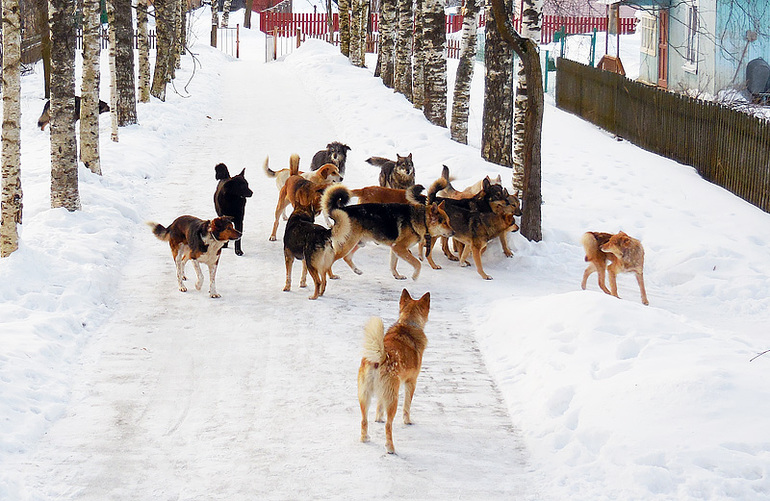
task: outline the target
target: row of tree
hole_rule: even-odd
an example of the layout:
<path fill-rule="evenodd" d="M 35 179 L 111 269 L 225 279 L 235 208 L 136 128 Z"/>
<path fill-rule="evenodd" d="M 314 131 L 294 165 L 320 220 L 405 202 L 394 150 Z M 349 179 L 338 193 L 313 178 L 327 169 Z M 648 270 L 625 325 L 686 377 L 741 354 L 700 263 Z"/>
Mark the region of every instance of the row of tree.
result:
<path fill-rule="evenodd" d="M 45 94 L 50 100 L 51 207 L 75 211 L 81 208 L 78 184 L 78 159 L 97 176 L 102 174 L 99 150 L 99 107 L 101 16 L 100 0 L 82 0 L 82 82 L 80 92 L 80 147 L 79 154 L 74 117 L 76 108 L 75 70 L 76 52 L 76 3 L 68 0 L 43 0 L 34 5 L 44 20 L 43 49 L 45 76 Z M 131 0 L 108 0 L 110 85 L 111 139 L 118 142 L 118 128 L 137 123 L 136 102 L 148 102 L 151 94 L 164 102 L 167 86 L 180 66 L 185 43 L 187 0 L 154 0 L 154 12 L 149 13 L 147 0 L 138 0 L 135 8 L 137 13 L 138 79 L 134 66 L 134 21 Z M 18 227 L 22 222 L 22 201 L 20 139 L 21 122 L 20 95 L 20 44 L 21 40 L 19 0 L 2 0 L 3 63 L 2 190 L 0 197 L 0 257 L 5 257 L 18 249 Z M 152 80 L 150 74 L 148 28 L 148 15 L 154 15 L 157 35 L 156 65 Z"/>
<path fill-rule="evenodd" d="M 486 10 L 487 23 L 485 33 L 485 85 L 481 156 L 490 162 L 513 168 L 512 185 L 521 198 L 523 211 L 521 231 L 525 237 L 538 242 L 541 238 L 540 142 L 544 99 L 538 46 L 540 40 L 542 0 L 521 0 L 515 9 L 522 13 L 523 27 L 521 35 L 512 26 L 510 19 L 514 6 L 512 0 L 491 0 L 485 5 L 479 0 L 465 0 L 463 7 L 464 19 L 461 52 L 456 77 L 451 114 L 450 133 L 454 140 L 467 144 L 470 84 L 473 77 L 476 55 L 478 17 L 482 7 Z M 380 31 L 379 51 L 375 73 L 389 87 L 402 94 L 421 110 L 432 124 L 447 127 L 447 68 L 445 56 L 446 30 L 443 2 L 436 0 L 381 0 L 379 7 Z M 364 66 L 369 0 L 339 0 L 341 52 L 355 65 Z M 517 88 L 514 94 L 514 53 L 519 57 Z"/>

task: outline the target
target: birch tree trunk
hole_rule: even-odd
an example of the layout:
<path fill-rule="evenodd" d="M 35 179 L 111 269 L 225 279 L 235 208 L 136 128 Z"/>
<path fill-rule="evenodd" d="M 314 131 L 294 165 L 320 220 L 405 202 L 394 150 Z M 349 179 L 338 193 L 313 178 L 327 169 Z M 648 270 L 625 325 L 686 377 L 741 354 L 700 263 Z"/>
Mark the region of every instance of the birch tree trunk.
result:
<path fill-rule="evenodd" d="M 350 7 L 351 8 L 350 0 L 338 0 L 339 18 L 340 46 L 341 53 L 348 58 L 350 53 L 351 33 Z"/>
<path fill-rule="evenodd" d="M 177 55 L 177 68 L 181 68 L 181 55 L 186 54 L 187 32 L 187 16 L 189 9 L 189 4 L 188 0 L 180 0 L 179 20 L 180 24 L 179 41 Z"/>
<path fill-rule="evenodd" d="M 511 26 L 502 0 L 491 0 L 496 16 L 495 22 L 504 41 L 513 48 L 522 61 L 525 68 L 525 76 L 527 80 L 529 93 L 528 97 L 529 101 L 525 117 L 524 152 L 524 191 L 522 197 L 522 213 L 520 226 L 522 235 L 532 241 L 542 241 L 542 227 L 541 206 L 542 202 L 541 183 L 541 160 L 542 124 L 544 112 L 544 93 L 538 46 L 533 40 L 521 37 Z"/>
<path fill-rule="evenodd" d="M 525 144 L 524 138 L 525 134 L 525 119 L 528 103 L 528 97 L 526 71 L 520 58 L 517 67 L 517 87 L 514 105 L 514 114 L 513 133 L 514 137 L 513 148 L 513 188 L 520 193 L 524 193 L 524 168 Z M 541 40 L 541 25 L 543 4 L 542 0 L 521 0 L 523 5 L 522 12 L 522 37 L 532 39 L 538 46 Z"/>
<path fill-rule="evenodd" d="M 459 59 L 453 96 L 452 114 L 450 132 L 452 139 L 463 144 L 467 144 L 470 95 L 470 89 L 475 67 L 477 40 L 478 12 L 479 6 L 476 0 L 465 0 L 461 51 Z"/>
<path fill-rule="evenodd" d="M 414 0 L 413 4 L 414 12 L 414 31 L 412 53 L 413 53 L 412 66 L 412 102 L 415 108 L 419 109 L 423 109 L 425 98 L 425 68 L 426 56 L 424 8 L 425 0 Z"/>
<path fill-rule="evenodd" d="M 101 8 L 99 0 L 83 0 L 83 51 L 80 117 L 80 158 L 87 168 L 96 174 L 101 175 L 99 144 L 99 97 L 100 75 L 100 24 Z"/>
<path fill-rule="evenodd" d="M 446 40 L 446 24 L 443 4 L 442 0 L 423 0 L 424 22 L 424 34 L 425 56 L 424 103 L 423 110 L 426 117 L 431 123 L 446 128 L 447 102 L 447 64 L 444 55 Z"/>
<path fill-rule="evenodd" d="M 110 27 L 114 26 L 115 32 L 115 62 L 117 93 L 116 109 L 117 113 L 118 127 L 137 124 L 135 83 L 134 72 L 133 29 L 133 21 L 131 0 L 110 0 L 113 5 L 112 14 L 110 18 Z"/>
<path fill-rule="evenodd" d="M 152 84 L 150 91 L 151 95 L 162 101 L 165 101 L 166 93 L 166 87 L 169 80 L 169 63 L 170 47 L 172 40 L 171 34 L 166 15 L 170 0 L 154 0 L 156 16 L 156 59 Z"/>
<path fill-rule="evenodd" d="M 37 12 L 37 24 L 40 30 L 41 42 L 41 54 L 43 63 L 44 79 L 44 90 L 46 99 L 50 98 L 51 61 L 51 43 L 49 21 L 49 7 L 48 0 L 36 0 L 35 4 Z"/>
<path fill-rule="evenodd" d="M 483 158 L 491 162 L 508 167 L 512 167 L 512 128 L 513 110 L 512 95 L 513 73 L 513 50 L 502 39 L 496 23 L 493 10 L 488 5 L 487 12 L 485 51 L 485 86 L 483 114 L 481 154 Z M 504 12 L 511 12 L 511 6 L 510 1 L 504 1 Z"/>
<path fill-rule="evenodd" d="M 50 120 L 51 174 L 51 208 L 63 207 L 70 211 L 80 210 L 81 206 L 78 184 L 78 161 L 74 117 L 75 102 L 75 3 L 68 0 L 50 0 L 50 19 L 52 64 L 51 81 Z"/>
<path fill-rule="evenodd" d="M 148 5 L 147 0 L 137 0 L 136 13 L 137 11 L 137 30 L 138 52 L 138 80 L 139 102 L 145 103 L 150 101 L 150 71 L 148 25 L 148 18 L 147 11 Z"/>
<path fill-rule="evenodd" d="M 363 66 L 361 58 L 361 34 L 365 29 L 362 25 L 362 12 L 364 0 L 351 0 L 351 15 L 349 33 L 349 41 L 348 56 L 352 64 L 359 67 Z"/>
<path fill-rule="evenodd" d="M 2 52 L 3 56 L 2 67 L 3 90 L 2 94 L 3 108 L 2 139 L 2 191 L 0 195 L 0 257 L 7 257 L 19 248 L 18 225 L 22 224 L 22 195 L 20 169 L 21 154 L 20 149 L 21 112 L 20 103 L 21 86 L 20 71 L 20 46 L 21 42 L 20 19 L 20 8 L 18 0 L 2 0 Z"/>
<path fill-rule="evenodd" d="M 114 27 L 114 23 L 109 23 L 108 33 L 109 39 L 109 52 L 108 56 L 110 76 L 110 110 L 111 132 L 111 140 L 114 142 L 119 142 L 118 118 L 117 111 L 118 90 L 117 89 L 116 48 L 116 32 Z M 113 9 L 113 4 L 109 1 L 107 5 L 108 17 L 110 19 L 114 18 Z"/>
<path fill-rule="evenodd" d="M 225 28 L 229 27 L 229 16 L 232 4 L 232 0 L 224 0 L 223 11 L 221 21 L 221 28 Z"/>
<path fill-rule="evenodd" d="M 217 28 L 219 24 L 218 19 L 218 12 L 219 0 L 211 0 L 211 41 L 210 46 L 217 48 Z M 167 4 L 164 10 L 167 16 L 170 8 L 173 3 L 171 0 L 164 0 Z M 158 14 L 156 5 L 156 15 Z M 156 16 L 156 24 L 158 22 Z"/>
<path fill-rule="evenodd" d="M 394 89 L 398 92 L 402 93 L 408 100 L 412 101 L 412 37 L 413 23 L 412 0 L 397 0 L 397 28 L 395 48 L 394 85 Z"/>
<path fill-rule="evenodd" d="M 168 24 L 171 37 L 168 60 L 168 70 L 169 80 L 173 80 L 175 76 L 176 63 L 178 55 L 179 41 L 178 32 L 179 34 L 179 6 L 180 0 L 170 0 L 165 11 L 167 17 L 164 21 Z M 213 31 L 217 31 L 217 26 L 212 26 Z"/>
<path fill-rule="evenodd" d="M 394 83 L 394 57 L 396 22 L 396 0 L 382 0 L 380 6 L 380 21 L 379 26 L 380 34 L 380 38 L 378 60 L 379 74 L 385 86 L 393 89 Z"/>

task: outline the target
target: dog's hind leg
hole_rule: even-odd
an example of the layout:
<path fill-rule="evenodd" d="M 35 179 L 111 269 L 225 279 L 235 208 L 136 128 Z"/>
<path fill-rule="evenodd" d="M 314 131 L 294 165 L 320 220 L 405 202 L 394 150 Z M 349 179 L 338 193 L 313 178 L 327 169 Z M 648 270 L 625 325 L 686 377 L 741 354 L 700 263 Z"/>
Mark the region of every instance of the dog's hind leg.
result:
<path fill-rule="evenodd" d="M 244 254 L 242 250 L 242 237 L 236 240 L 234 244 L 234 251 L 236 255 L 241 256 Z M 235 229 L 242 235 L 243 231 L 243 221 L 236 221 L 234 225 Z"/>
<path fill-rule="evenodd" d="M 394 249 L 395 248 L 391 248 L 390 259 L 390 268 L 393 275 L 397 280 L 405 280 L 407 277 L 398 273 L 397 268 L 398 256 Z"/>
<path fill-rule="evenodd" d="M 309 299 L 314 300 L 323 294 L 322 287 L 322 283 L 321 278 L 317 269 L 311 264 L 305 267 L 309 271 L 314 283 L 314 294 L 309 297 Z"/>
<path fill-rule="evenodd" d="M 412 423 L 410 416 L 411 404 L 415 390 L 416 386 L 416 379 L 411 379 L 411 378 L 404 381 L 404 399 L 403 416 L 403 420 L 404 424 L 411 425 Z"/>
<path fill-rule="evenodd" d="M 455 256 L 449 248 L 449 239 L 446 237 L 441 237 L 441 241 L 442 249 L 446 257 L 451 261 L 457 261 L 460 259 L 456 256 Z M 457 243 L 456 239 L 454 243 Z"/>
<path fill-rule="evenodd" d="M 358 375 L 358 396 L 362 419 L 361 420 L 361 441 L 366 443 L 369 439 L 368 430 L 368 411 L 372 396 L 373 390 L 371 376 L 365 360 L 362 360 Z"/>
<path fill-rule="evenodd" d="M 306 282 L 308 270 L 307 263 L 305 259 L 303 259 L 302 262 L 303 267 L 302 268 L 302 272 L 299 286 L 301 287 L 299 288 L 305 288 L 307 285 L 307 280 Z"/>
<path fill-rule="evenodd" d="M 474 261 L 478 272 L 480 276 L 486 280 L 492 280 L 492 277 L 487 274 L 483 269 L 482 263 L 481 256 L 486 247 L 480 248 L 473 244 L 472 252 Z"/>
<path fill-rule="evenodd" d="M 390 380 L 382 381 L 383 387 L 381 399 L 383 399 L 387 416 L 385 425 L 386 443 L 386 449 L 389 454 L 393 454 L 395 453 L 392 435 L 393 422 L 397 411 L 398 399 L 398 392 L 399 380 L 396 378 L 390 378 Z"/>
<path fill-rule="evenodd" d="M 643 274 L 642 272 L 635 272 L 635 273 L 640 290 L 642 303 L 645 305 L 649 305 L 649 302 L 647 298 L 646 291 L 644 283 Z"/>
<path fill-rule="evenodd" d="M 581 284 L 581 288 L 582 290 L 586 290 L 587 282 L 588 279 L 593 272 L 596 271 L 596 268 L 592 262 L 589 262 L 589 263 L 584 272 Z"/>
<path fill-rule="evenodd" d="M 283 291 L 291 291 L 291 275 L 293 266 L 294 258 L 293 254 L 286 248 L 284 251 L 286 274 L 286 281 L 284 286 Z"/>
<path fill-rule="evenodd" d="M 175 257 L 176 272 L 178 284 L 179 291 L 183 292 L 187 292 L 187 289 L 183 282 L 186 278 L 184 275 L 184 269 L 186 262 L 182 252 L 178 252 Z"/>

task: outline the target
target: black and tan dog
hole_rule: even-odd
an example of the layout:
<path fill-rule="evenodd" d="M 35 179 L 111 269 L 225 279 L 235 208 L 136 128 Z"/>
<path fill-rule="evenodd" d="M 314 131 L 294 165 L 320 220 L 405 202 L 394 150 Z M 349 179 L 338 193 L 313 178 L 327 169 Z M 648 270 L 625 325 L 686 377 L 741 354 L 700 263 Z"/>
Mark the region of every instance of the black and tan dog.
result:
<path fill-rule="evenodd" d="M 214 203 L 216 212 L 218 216 L 229 216 L 233 218 L 234 227 L 239 233 L 243 234 L 246 199 L 252 196 L 253 192 L 249 187 L 248 182 L 245 177 L 245 168 L 237 175 L 231 177 L 227 167 L 223 162 L 215 166 L 215 177 L 218 181 L 214 196 Z M 239 256 L 243 255 L 242 247 L 241 243 L 242 239 L 240 238 L 234 242 L 235 254 Z M 224 247 L 228 247 L 226 242 Z"/>
<path fill-rule="evenodd" d="M 311 170 L 315 171 L 323 166 L 323 165 L 331 163 L 336 165 L 342 177 L 345 173 L 345 169 L 347 153 L 351 148 L 344 144 L 337 141 L 327 144 L 326 149 L 316 152 L 311 161 Z"/>
<path fill-rule="evenodd" d="M 453 232 L 442 204 L 388 203 L 384 204 L 374 203 L 347 206 L 352 194 L 344 185 L 335 185 L 326 189 L 322 201 L 322 206 L 325 213 L 332 218 L 334 209 L 342 210 L 349 216 L 351 229 L 349 237 L 336 255 L 336 259 L 344 259 L 351 269 L 360 274 L 351 257 L 361 241 L 373 241 L 390 246 L 391 252 L 390 266 L 393 276 L 397 279 L 407 278 L 398 273 L 396 266 L 399 256 L 414 267 L 413 279 L 418 279 L 421 267 L 420 261 L 411 253 L 410 248 L 423 240 L 429 235 L 434 238 L 442 236 L 451 236 Z M 419 193 L 423 186 L 416 186 L 411 189 Z"/>
<path fill-rule="evenodd" d="M 454 237 L 460 247 L 470 246 L 460 251 L 465 255 L 459 258 L 453 255 L 449 248 L 447 239 L 442 239 L 442 247 L 446 256 L 453 261 L 460 261 L 461 266 L 468 266 L 467 259 L 468 253 L 473 252 L 477 270 L 483 278 L 490 279 L 481 266 L 480 256 L 485 249 L 490 238 L 500 238 L 505 253 L 512 255 L 507 245 L 506 236 L 508 232 L 517 230 L 514 220 L 514 215 L 520 215 L 519 203 L 511 204 L 511 198 L 506 189 L 499 185 L 491 184 L 487 178 L 483 180 L 481 191 L 473 197 L 460 200 L 438 197 L 437 193 L 446 187 L 447 179 L 439 178 L 431 187 L 428 194 L 428 202 L 442 202 L 450 219 L 450 224 L 455 232 Z M 432 267 L 439 268 L 433 261 L 431 252 L 434 242 L 430 241 L 425 255 Z"/>
<path fill-rule="evenodd" d="M 380 157 L 370 157 L 366 162 L 380 168 L 379 182 L 380 186 L 389 188 L 400 189 L 406 189 L 415 184 L 415 171 L 411 153 L 406 156 L 401 156 L 397 154 L 397 160 L 395 161 Z"/>
<path fill-rule="evenodd" d="M 369 441 L 368 428 L 368 411 L 372 396 L 377 398 L 375 421 L 382 422 L 384 410 L 388 416 L 385 427 L 387 453 L 395 453 L 392 435 L 392 427 L 398 404 L 399 389 L 402 383 L 405 389 L 404 394 L 403 419 L 405 424 L 411 424 L 411 404 L 416 386 L 416 381 L 421 369 L 423 354 L 427 344 L 427 338 L 424 332 L 424 327 L 428 319 L 430 307 L 430 293 L 426 293 L 418 300 L 413 299 L 405 288 L 400 296 L 398 320 L 385 333 L 382 319 L 378 317 L 372 318 L 365 327 L 364 352 L 358 374 L 358 396 L 362 416 L 361 425 L 361 442 Z"/>
<path fill-rule="evenodd" d="M 331 275 L 331 269 L 336 252 L 348 237 L 350 230 L 350 224 L 347 214 L 341 211 L 333 211 L 335 223 L 331 229 L 314 223 L 315 214 L 312 207 L 297 205 L 288 219 L 283 239 L 286 270 L 286 281 L 284 291 L 291 291 L 291 276 L 294 259 L 303 260 L 303 269 L 299 287 L 306 287 L 306 276 L 309 271 L 315 286 L 314 293 L 308 298 L 313 300 L 324 294 L 327 283 L 327 275 Z"/>
<path fill-rule="evenodd" d="M 175 219 L 168 228 L 154 222 L 148 223 L 156 237 L 161 240 L 169 242 L 176 269 L 179 290 L 187 293 L 187 289 L 183 282 L 186 278 L 184 272 L 186 262 L 192 260 L 197 278 L 195 289 L 200 290 L 203 283 L 203 276 L 199 263 L 207 264 L 209 271 L 210 282 L 209 295 L 213 298 L 221 297 L 217 292 L 215 282 L 216 272 L 222 248 L 225 243 L 230 240 L 237 240 L 241 235 L 234 227 L 232 218 L 226 216 L 208 220 L 204 220 L 188 215 L 183 215 Z"/>

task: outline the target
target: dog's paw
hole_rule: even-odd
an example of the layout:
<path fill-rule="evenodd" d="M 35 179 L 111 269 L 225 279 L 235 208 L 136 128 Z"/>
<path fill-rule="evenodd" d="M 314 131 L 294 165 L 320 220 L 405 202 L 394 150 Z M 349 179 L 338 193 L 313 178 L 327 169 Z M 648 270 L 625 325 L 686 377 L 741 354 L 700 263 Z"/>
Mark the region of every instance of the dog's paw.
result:
<path fill-rule="evenodd" d="M 460 265 L 462 267 L 469 267 L 470 265 L 470 263 L 466 261 L 465 262 L 461 262 Z"/>
<path fill-rule="evenodd" d="M 331 274 L 328 277 L 329 279 L 336 280 L 340 278 L 340 276 L 339 275 Z"/>
<path fill-rule="evenodd" d="M 491 280 L 494 278 L 488 275 L 485 275 L 481 277 L 485 279 L 486 280 Z"/>
<path fill-rule="evenodd" d="M 269 238 L 269 241 L 276 241 L 276 237 L 273 235 L 272 234 Z"/>
<path fill-rule="evenodd" d="M 360 275 L 364 274 L 363 273 L 363 271 L 357 268 L 354 268 L 353 270 L 355 274 Z"/>
<path fill-rule="evenodd" d="M 453 255 L 450 255 L 446 257 L 451 261 L 459 261 L 459 258 Z"/>
<path fill-rule="evenodd" d="M 179 291 L 182 292 L 187 292 L 188 289 L 183 285 L 182 284 L 179 288 Z"/>
<path fill-rule="evenodd" d="M 407 277 L 403 275 L 397 274 L 393 274 L 394 278 L 398 280 L 405 280 Z"/>
<path fill-rule="evenodd" d="M 291 287 L 290 285 L 286 285 L 282 290 L 285 292 L 287 292 L 291 291 Z"/>
<path fill-rule="evenodd" d="M 307 283 L 305 282 L 301 282 L 299 285 L 300 288 L 305 288 L 307 287 Z"/>
<path fill-rule="evenodd" d="M 361 440 L 362 443 L 366 443 L 369 442 L 370 438 L 368 434 L 366 435 L 362 435 L 360 440 Z"/>
<path fill-rule="evenodd" d="M 196 291 L 197 290 L 201 290 L 203 282 L 201 281 L 197 281 L 195 284 Z"/>
<path fill-rule="evenodd" d="M 243 256 L 244 254 L 245 253 L 241 250 L 235 250 L 235 254 L 239 256 Z"/>
<path fill-rule="evenodd" d="M 221 295 L 217 293 L 211 293 L 210 296 L 210 298 L 216 299 L 217 298 L 221 298 Z"/>

